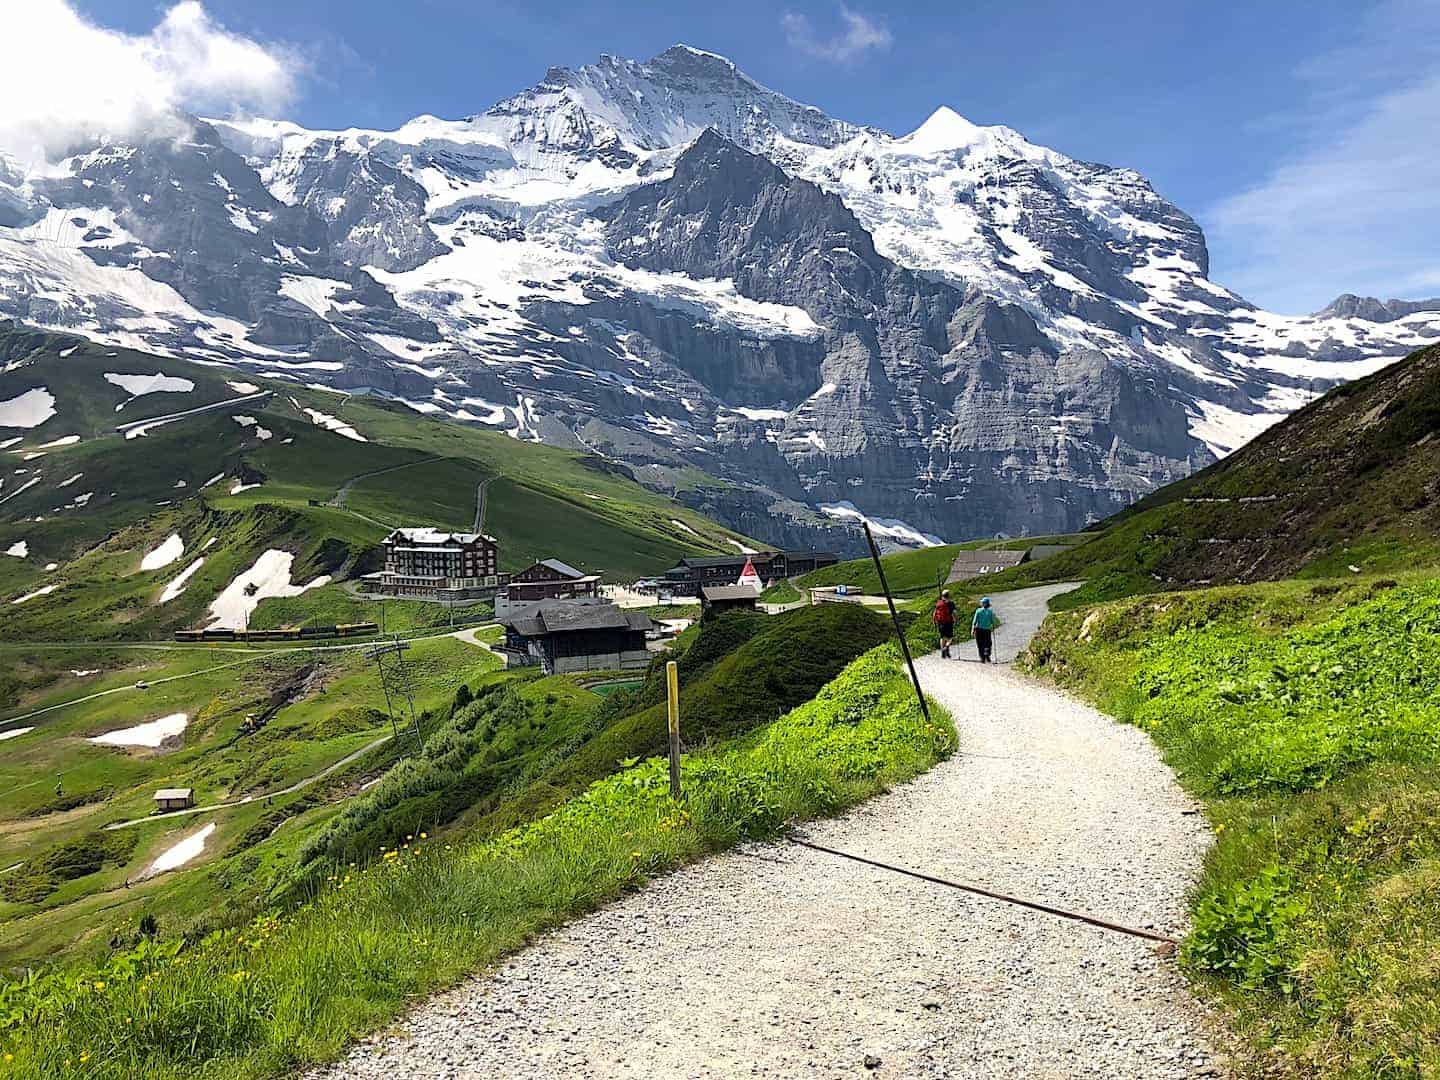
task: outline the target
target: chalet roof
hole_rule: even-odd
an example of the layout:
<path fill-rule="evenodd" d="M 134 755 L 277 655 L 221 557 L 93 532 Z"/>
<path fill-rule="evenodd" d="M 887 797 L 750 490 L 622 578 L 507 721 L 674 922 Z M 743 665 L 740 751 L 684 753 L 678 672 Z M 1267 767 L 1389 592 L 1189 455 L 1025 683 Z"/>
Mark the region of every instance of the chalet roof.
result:
<path fill-rule="evenodd" d="M 1008 549 L 990 549 L 988 550 L 963 550 L 957 553 L 952 565 L 947 581 L 952 582 L 995 572 L 1019 565 L 1029 558 L 1029 549 L 1012 550 Z"/>
<path fill-rule="evenodd" d="M 401 527 L 393 530 L 386 540 L 390 542 L 401 542 L 409 544 L 426 546 L 450 544 L 470 545 L 480 538 L 490 543 L 497 543 L 494 537 L 484 534 L 465 532 L 449 532 L 429 527 Z"/>
<path fill-rule="evenodd" d="M 595 630 L 648 631 L 654 627 L 654 621 L 644 613 L 623 610 L 612 604 L 577 603 L 572 601 L 552 600 L 525 606 L 503 620 L 504 625 L 526 638 L 552 634 Z"/>
<path fill-rule="evenodd" d="M 193 789 L 189 788 L 166 788 L 168 789 L 158 789 L 153 797 L 155 801 L 183 800 L 187 800 L 191 798 L 193 794 Z"/>
<path fill-rule="evenodd" d="M 732 585 L 710 586 L 702 587 L 701 591 L 703 599 L 711 603 L 720 602 L 729 602 L 749 600 L 754 602 L 761 595 L 760 591 L 750 586 Z"/>
<path fill-rule="evenodd" d="M 688 556 L 682 559 L 678 565 L 693 568 L 702 568 L 734 565 L 742 568 L 747 559 L 767 562 L 774 557 L 772 552 L 758 552 L 751 555 L 743 554 L 715 556 Z"/>
<path fill-rule="evenodd" d="M 573 580 L 581 579 L 587 576 L 583 572 L 558 559 L 551 558 L 542 560 L 537 564 L 545 566 Z"/>

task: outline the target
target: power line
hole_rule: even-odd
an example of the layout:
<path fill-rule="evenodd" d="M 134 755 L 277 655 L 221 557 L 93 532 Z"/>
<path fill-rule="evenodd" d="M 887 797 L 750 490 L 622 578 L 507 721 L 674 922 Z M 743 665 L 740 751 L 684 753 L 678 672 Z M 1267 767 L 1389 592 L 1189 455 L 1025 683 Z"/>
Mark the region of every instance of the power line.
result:
<path fill-rule="evenodd" d="M 790 841 L 797 845 L 880 869 L 1021 907 L 1080 922 L 1114 932 L 1171 945 L 1179 945 L 1177 939 L 1157 932 L 1132 927 L 1093 916 L 1011 896 L 978 886 L 957 882 L 888 864 L 817 844 L 791 835 Z"/>

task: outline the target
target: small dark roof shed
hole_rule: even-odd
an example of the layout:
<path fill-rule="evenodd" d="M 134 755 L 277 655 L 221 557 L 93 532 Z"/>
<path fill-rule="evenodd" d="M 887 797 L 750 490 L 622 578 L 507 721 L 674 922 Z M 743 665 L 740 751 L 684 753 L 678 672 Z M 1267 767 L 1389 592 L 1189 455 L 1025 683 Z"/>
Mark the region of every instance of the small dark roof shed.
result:
<path fill-rule="evenodd" d="M 581 571 L 558 559 L 549 558 L 540 561 L 540 565 L 545 566 L 570 579 L 580 579 L 587 576 Z"/>
<path fill-rule="evenodd" d="M 524 637 L 540 637 L 548 634 L 598 630 L 634 630 L 649 631 L 655 626 L 654 621 L 642 612 L 625 611 L 612 604 L 586 604 L 563 601 L 549 601 L 526 606 L 513 613 L 504 621 L 505 625 Z"/>
<path fill-rule="evenodd" d="M 758 600 L 761 592 L 750 586 L 728 585 L 726 586 L 706 586 L 701 589 L 702 599 L 708 603 L 728 603 Z"/>
<path fill-rule="evenodd" d="M 1021 564 L 1028 560 L 1029 550 L 991 549 L 989 550 L 961 550 L 955 557 L 947 582 L 954 582 L 998 572 Z"/>

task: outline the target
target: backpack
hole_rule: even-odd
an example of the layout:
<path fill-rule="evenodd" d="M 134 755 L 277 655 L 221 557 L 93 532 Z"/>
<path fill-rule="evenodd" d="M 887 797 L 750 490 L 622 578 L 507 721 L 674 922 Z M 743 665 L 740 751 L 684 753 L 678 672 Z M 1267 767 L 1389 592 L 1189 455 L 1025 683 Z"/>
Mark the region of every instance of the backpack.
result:
<path fill-rule="evenodd" d="M 937 625 L 953 624 L 955 607 L 952 601 L 942 598 L 936 604 L 933 615 L 933 622 Z"/>

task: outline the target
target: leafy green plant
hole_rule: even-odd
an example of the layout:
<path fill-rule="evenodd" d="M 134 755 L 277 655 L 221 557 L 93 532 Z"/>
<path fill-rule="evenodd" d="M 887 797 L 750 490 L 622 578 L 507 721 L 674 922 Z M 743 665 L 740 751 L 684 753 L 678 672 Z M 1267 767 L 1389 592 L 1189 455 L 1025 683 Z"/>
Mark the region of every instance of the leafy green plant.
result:
<path fill-rule="evenodd" d="M 1189 970 L 1231 1007 L 1236 1022 L 1269 1067 L 1285 1064 L 1305 1075 L 1411 1077 L 1440 1071 L 1440 995 L 1436 995 L 1433 958 L 1440 936 L 1440 626 L 1440 580 L 1415 576 L 1223 588 L 1143 597 L 1051 617 L 1033 643 L 1026 662 L 1151 732 L 1187 787 L 1205 799 L 1217 834 L 1192 900 L 1193 929 L 1182 950 Z"/>
<path fill-rule="evenodd" d="M 1275 988 L 1287 993 L 1295 986 L 1291 977 L 1297 958 L 1297 943 L 1293 940 L 1294 926 L 1304 911 L 1304 904 L 1295 894 L 1292 876 L 1278 865 L 1270 864 L 1254 877 L 1205 894 L 1194 909 L 1192 930 L 1183 947 L 1184 958 L 1199 969 L 1231 979 L 1247 989 Z"/>

